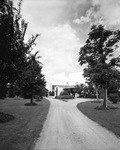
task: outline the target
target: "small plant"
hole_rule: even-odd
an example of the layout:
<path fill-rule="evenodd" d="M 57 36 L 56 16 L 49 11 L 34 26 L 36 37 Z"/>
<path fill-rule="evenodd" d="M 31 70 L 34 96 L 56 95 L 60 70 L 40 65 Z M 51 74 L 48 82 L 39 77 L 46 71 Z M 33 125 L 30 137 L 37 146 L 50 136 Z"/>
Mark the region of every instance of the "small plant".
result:
<path fill-rule="evenodd" d="M 119 101 L 119 97 L 117 93 L 110 93 L 108 96 L 109 100 L 113 102 L 115 104 Z"/>
<path fill-rule="evenodd" d="M 68 95 L 70 94 L 66 91 L 62 91 L 60 94 L 60 96 Z"/>
<path fill-rule="evenodd" d="M 54 98 L 59 99 L 74 99 L 74 96 L 72 95 L 60 95 L 62 96 L 57 96 Z"/>

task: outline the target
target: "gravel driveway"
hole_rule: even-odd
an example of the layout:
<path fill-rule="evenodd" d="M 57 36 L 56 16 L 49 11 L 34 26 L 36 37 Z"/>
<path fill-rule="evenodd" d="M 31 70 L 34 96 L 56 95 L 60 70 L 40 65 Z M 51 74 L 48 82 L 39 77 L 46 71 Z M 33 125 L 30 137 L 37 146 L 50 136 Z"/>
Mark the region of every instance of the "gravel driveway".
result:
<path fill-rule="evenodd" d="M 40 137 L 36 143 L 34 150 L 120 150 L 120 139 L 119 139 L 112 133 L 107 130 L 96 123 L 89 119 L 78 110 L 76 106 L 78 102 L 89 101 L 86 99 L 79 99 L 71 100 L 68 102 L 66 102 L 58 100 L 52 98 L 48 98 L 51 104 L 49 112 L 41 134 L 40 133 Z"/>

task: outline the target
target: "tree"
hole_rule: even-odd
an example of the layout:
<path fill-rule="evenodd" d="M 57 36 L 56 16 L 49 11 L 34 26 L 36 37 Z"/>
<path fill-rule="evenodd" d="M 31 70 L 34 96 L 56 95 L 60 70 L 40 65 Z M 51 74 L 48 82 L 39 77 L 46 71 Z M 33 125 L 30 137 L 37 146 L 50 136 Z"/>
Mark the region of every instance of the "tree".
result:
<path fill-rule="evenodd" d="M 84 90 L 85 92 L 85 97 L 90 98 L 95 98 L 96 93 L 94 85 L 90 82 L 89 81 L 87 86 L 86 86 Z"/>
<path fill-rule="evenodd" d="M 0 2 L 0 92 L 1 90 L 0 95 L 4 97 L 6 95 L 7 87 L 7 83 L 11 83 L 12 84 L 19 78 L 26 63 L 27 58 L 26 54 L 28 50 L 25 43 L 24 42 L 24 36 L 26 31 L 27 25 L 23 19 L 22 20 L 20 12 L 21 8 L 21 5 L 22 1 L 19 2 L 19 6 L 18 10 L 13 7 L 13 5 L 12 1 L 8 0 L 5 0 Z"/>
<path fill-rule="evenodd" d="M 85 85 L 83 84 L 79 84 L 81 85 L 76 85 L 76 91 L 79 95 L 79 97 L 83 97 L 82 96 L 84 89 Z"/>
<path fill-rule="evenodd" d="M 7 86 L 8 82 L 11 86 L 10 88 L 14 88 L 18 95 L 19 92 L 20 94 L 20 87 L 22 83 L 21 79 L 24 78 L 25 74 L 29 74 L 29 72 L 32 66 L 30 66 L 33 61 L 34 56 L 32 55 L 31 54 L 31 53 L 33 49 L 33 45 L 35 45 L 35 42 L 37 38 L 39 35 L 37 34 L 29 39 L 28 42 L 25 43 L 24 38 L 26 33 L 27 27 L 28 24 L 26 23 L 24 19 L 22 19 L 21 10 L 22 0 L 19 0 L 18 9 L 14 8 L 13 6 L 13 2 L 10 0 L 5 0 L 1 2 L 0 3 L 0 51 L 0 95 L 5 97 L 7 92 Z M 34 60 L 33 66 L 40 71 L 42 67 L 38 66 L 38 64 L 37 60 Z M 42 77 L 38 76 L 40 77 L 36 77 L 38 81 L 39 83 L 39 81 Z M 9 91 L 14 91 L 11 89 L 9 89 Z"/>
<path fill-rule="evenodd" d="M 108 81 L 108 94 L 113 93 L 118 93 L 120 88 L 120 70 L 114 69 L 114 71 L 113 69 L 111 73 L 112 75 L 112 79 L 111 79 L 109 83 Z"/>
<path fill-rule="evenodd" d="M 46 84 L 44 76 L 41 72 L 42 70 L 42 64 L 36 59 L 40 57 L 37 57 L 38 52 L 34 53 L 36 54 L 30 54 L 30 56 L 28 58 L 28 62 L 26 67 L 26 71 L 24 73 L 22 81 L 22 90 L 24 93 L 22 94 L 27 93 L 28 95 L 29 97 L 30 95 L 31 102 L 29 103 L 33 104 L 33 98 L 35 95 L 39 95 L 42 98 L 43 95 L 45 90 L 45 84 Z"/>
<path fill-rule="evenodd" d="M 90 98 L 94 98 L 95 96 L 95 90 L 92 84 L 89 82 L 88 85 L 80 84 L 81 85 L 76 85 L 76 91 L 79 95 L 79 97 Z"/>
<path fill-rule="evenodd" d="M 104 97 L 103 106 L 106 107 L 107 107 L 107 92 L 108 84 L 111 80 L 113 78 L 112 73 L 113 72 L 115 67 L 117 66 L 118 68 L 120 65 L 120 56 L 119 56 L 115 58 L 113 54 L 114 52 L 118 47 L 118 45 L 117 45 L 120 39 L 120 31 L 112 31 L 105 29 L 103 25 L 93 25 L 91 29 L 91 32 L 88 34 L 89 36 L 87 40 L 85 45 L 82 47 L 81 48 L 79 54 L 79 60 L 80 65 L 87 64 L 87 66 L 84 70 L 84 76 L 90 81 L 97 86 L 100 86 L 104 91 Z"/>

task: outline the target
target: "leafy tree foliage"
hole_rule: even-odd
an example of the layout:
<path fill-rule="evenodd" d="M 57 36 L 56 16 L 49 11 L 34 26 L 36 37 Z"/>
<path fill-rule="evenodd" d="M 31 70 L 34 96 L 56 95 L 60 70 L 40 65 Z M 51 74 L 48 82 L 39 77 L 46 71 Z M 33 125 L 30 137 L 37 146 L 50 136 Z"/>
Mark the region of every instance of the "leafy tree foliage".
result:
<path fill-rule="evenodd" d="M 10 91 L 13 96 L 14 94 L 18 95 L 22 93 L 28 92 L 31 97 L 31 103 L 32 101 L 33 95 L 38 94 L 42 96 L 45 92 L 46 91 L 45 86 L 45 80 L 44 76 L 41 72 L 42 68 L 42 64 L 40 64 L 36 57 L 37 53 L 33 54 L 32 55 L 33 45 L 35 45 L 36 38 L 40 35 L 36 34 L 37 35 L 33 36 L 25 43 L 24 39 L 26 32 L 27 28 L 27 24 L 23 18 L 22 20 L 21 11 L 22 0 L 19 1 L 18 9 L 14 8 L 13 6 L 13 2 L 10 0 L 4 0 L 0 2 L 0 96 L 5 96 L 7 91 L 7 84 L 10 83 L 8 84 L 12 87 L 9 87 L 9 93 Z"/>
<path fill-rule="evenodd" d="M 92 84 L 88 83 L 88 85 L 80 84 L 81 85 L 76 85 L 76 91 L 79 95 L 79 97 L 90 98 L 95 98 L 95 90 Z"/>
<path fill-rule="evenodd" d="M 24 37 L 27 25 L 23 19 L 21 20 L 20 10 L 21 8 L 21 2 L 20 0 L 19 6 L 19 10 L 15 9 L 13 6 L 13 5 L 12 1 L 7 1 L 5 0 L 1 2 L 0 9 L 0 89 L 1 93 L 0 94 L 3 96 L 5 96 L 7 88 L 7 83 L 14 83 L 21 73 L 23 68 L 24 68 L 26 61 L 26 54 L 28 49 L 27 49 L 25 44 L 24 41 Z"/>
<path fill-rule="evenodd" d="M 24 96 L 27 92 L 28 96 L 30 96 L 31 100 L 31 103 L 33 103 L 33 96 L 38 95 L 42 98 L 43 94 L 45 90 L 45 82 L 46 84 L 44 76 L 41 72 L 42 71 L 42 67 L 41 63 L 36 59 L 40 57 L 37 57 L 38 52 L 34 53 L 36 54 L 30 54 L 30 58 L 29 56 L 26 68 L 26 72 L 25 70 L 24 73 L 22 83 L 22 88 L 23 94 Z"/>
<path fill-rule="evenodd" d="M 107 90 L 109 82 L 116 76 L 112 75 L 115 74 L 115 69 L 116 65 L 118 68 L 120 65 L 120 56 L 119 56 L 115 58 L 113 54 L 115 53 L 113 53 L 118 47 L 118 45 L 117 45 L 120 39 L 120 31 L 111 31 L 104 28 L 104 26 L 100 25 L 93 25 L 91 29 L 91 32 L 88 34 L 89 36 L 87 40 L 85 45 L 82 47 L 81 48 L 79 54 L 79 60 L 80 65 L 87 64 L 87 66 L 84 70 L 84 76 L 97 87 L 99 86 L 100 87 L 104 89 L 104 102 L 103 104 L 106 108 L 107 106 Z"/>
<path fill-rule="evenodd" d="M 83 84 L 78 85 L 80 84 L 76 85 L 76 91 L 79 95 L 79 97 L 81 97 L 85 87 L 85 85 Z"/>

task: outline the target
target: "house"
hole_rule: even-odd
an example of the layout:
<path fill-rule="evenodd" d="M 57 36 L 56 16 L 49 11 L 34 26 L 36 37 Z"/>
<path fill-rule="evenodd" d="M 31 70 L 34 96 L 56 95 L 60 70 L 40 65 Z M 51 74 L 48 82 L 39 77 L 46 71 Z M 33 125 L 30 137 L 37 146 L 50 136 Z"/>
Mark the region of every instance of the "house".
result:
<path fill-rule="evenodd" d="M 52 91 L 54 92 L 54 96 L 59 96 L 61 92 L 66 91 L 70 94 L 68 95 L 74 95 L 75 97 L 76 89 L 76 85 L 52 85 Z"/>

